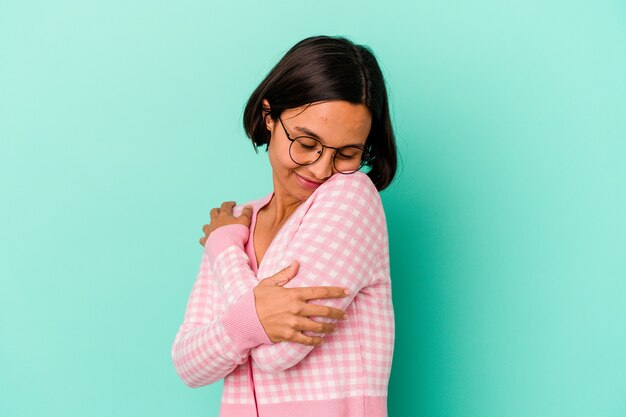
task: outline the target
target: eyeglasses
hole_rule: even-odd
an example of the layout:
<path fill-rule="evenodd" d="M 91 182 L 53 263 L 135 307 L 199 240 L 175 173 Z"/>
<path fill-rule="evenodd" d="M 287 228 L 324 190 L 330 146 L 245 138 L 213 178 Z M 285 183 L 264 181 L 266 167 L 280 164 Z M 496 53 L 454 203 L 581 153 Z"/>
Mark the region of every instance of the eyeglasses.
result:
<path fill-rule="evenodd" d="M 351 174 L 357 171 L 366 164 L 366 151 L 360 147 L 354 146 L 348 146 L 337 148 L 324 145 L 318 139 L 308 136 L 299 136 L 291 139 L 279 115 L 278 118 L 288 139 L 291 143 L 289 149 L 289 153 L 292 160 L 299 165 L 309 165 L 314 163 L 319 160 L 326 148 L 334 149 L 333 164 L 336 170 L 343 174 Z"/>

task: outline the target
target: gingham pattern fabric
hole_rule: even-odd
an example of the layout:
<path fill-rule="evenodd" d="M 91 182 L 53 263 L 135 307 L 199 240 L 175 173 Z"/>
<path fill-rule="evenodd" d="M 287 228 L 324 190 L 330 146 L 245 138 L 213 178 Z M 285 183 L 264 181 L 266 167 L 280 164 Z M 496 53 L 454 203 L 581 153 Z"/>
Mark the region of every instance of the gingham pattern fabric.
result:
<path fill-rule="evenodd" d="M 177 371 L 186 384 L 192 387 L 203 386 L 217 381 L 231 373 L 237 365 L 248 362 L 249 348 L 241 349 L 228 334 L 224 319 L 226 311 L 225 299 L 232 298 L 224 296 L 219 284 L 209 269 L 208 258 L 205 253 L 202 261 L 201 268 L 189 299 L 184 322 L 180 327 L 172 348 L 172 358 Z M 239 381 L 247 384 L 247 372 L 244 377 L 239 377 Z M 246 397 L 234 399 L 239 402 L 245 401 Z"/>
<path fill-rule="evenodd" d="M 179 375 L 190 386 L 205 385 L 225 377 L 221 416 L 231 415 L 248 416 L 276 414 L 280 405 L 285 409 L 296 404 L 309 409 L 311 416 L 323 409 L 325 403 L 333 404 L 333 415 L 343 415 L 351 408 L 341 403 L 352 404 L 361 397 L 359 415 L 386 415 L 386 406 L 371 407 L 379 414 L 368 414 L 364 405 L 373 398 L 381 405 L 386 398 L 394 344 L 394 317 L 391 296 L 388 238 L 385 215 L 378 191 L 366 174 L 358 172 L 350 175 L 335 174 L 319 187 L 296 209 L 271 242 L 257 271 L 247 227 L 240 225 L 223 226 L 212 232 L 207 242 L 199 274 L 189 300 L 185 317 L 172 348 L 172 356 Z M 284 286 L 293 287 L 328 285 L 347 287 L 351 292 L 350 296 L 339 299 L 312 300 L 315 304 L 327 305 L 346 310 L 348 320 L 339 322 L 336 332 L 325 336 L 325 343 L 317 348 L 290 342 L 270 343 L 255 314 L 252 289 L 259 281 L 276 273 L 290 264 L 292 260 L 299 260 L 298 274 Z M 273 197 L 271 192 L 267 197 L 249 203 L 255 207 L 252 228 L 259 208 Z M 256 408 L 234 408 L 229 406 L 256 403 Z M 244 205 L 237 205 L 232 212 L 239 216 Z M 314 321 L 335 321 L 314 316 Z"/>

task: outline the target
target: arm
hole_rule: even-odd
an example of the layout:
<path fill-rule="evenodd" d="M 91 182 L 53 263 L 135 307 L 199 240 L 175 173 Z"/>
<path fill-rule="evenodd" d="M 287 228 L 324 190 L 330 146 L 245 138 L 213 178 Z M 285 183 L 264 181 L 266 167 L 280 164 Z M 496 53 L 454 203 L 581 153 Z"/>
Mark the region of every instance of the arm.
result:
<path fill-rule="evenodd" d="M 300 265 L 297 275 L 284 287 L 335 286 L 348 288 L 351 292 L 349 297 L 334 299 L 317 299 L 314 304 L 329 306 L 345 310 L 360 290 L 371 283 L 377 253 L 381 250 L 382 234 L 386 232 L 384 212 L 378 192 L 367 175 L 358 172 L 347 176 L 338 173 L 317 189 L 299 228 L 281 255 L 285 264 L 294 259 L 299 261 Z M 308 355 L 314 347 L 292 342 L 282 342 L 273 344 L 261 344 L 251 349 L 250 353 L 258 367 L 267 372 L 279 372 L 294 366 Z M 242 243 L 232 240 L 229 250 L 242 256 L 229 268 L 216 268 L 215 272 L 222 280 L 232 286 L 239 285 L 247 286 L 254 275 L 249 266 Z M 315 321 L 334 323 L 336 319 L 312 317 Z M 207 252 L 212 256 L 222 256 L 214 247 Z M 232 225 L 223 227 L 234 231 L 241 225 Z M 304 334 L 321 336 L 325 334 L 304 331 Z M 207 247 L 212 248 L 211 244 L 207 240 Z"/>
<path fill-rule="evenodd" d="M 209 262 L 209 256 L 205 253 L 202 258 L 201 266 L 187 304 L 184 321 L 180 327 L 172 346 L 171 355 L 176 371 L 187 386 L 194 387 L 208 385 L 221 379 L 232 372 L 234 368 L 248 359 L 250 347 L 270 342 L 258 319 L 255 308 L 253 292 L 247 290 L 254 285 L 232 285 L 217 280 Z M 232 247 L 225 247 L 215 262 L 222 267 L 233 263 L 239 264 L 242 259 L 240 253 L 233 253 Z M 229 237 L 240 240 L 246 238 L 240 231 Z M 225 287 L 229 290 L 223 293 L 219 287 Z M 224 298 L 231 301 L 224 304 Z"/>
<path fill-rule="evenodd" d="M 345 310 L 354 299 L 357 293 L 372 282 L 377 257 L 382 248 L 383 236 L 386 231 L 384 211 L 379 194 L 374 185 L 366 174 L 358 172 L 347 176 L 340 174 L 321 186 L 317 195 L 306 213 L 298 230 L 288 245 L 283 259 L 298 259 L 301 265 L 297 275 L 284 287 L 303 287 L 321 285 L 341 286 L 349 289 L 351 293 L 348 297 L 335 299 L 317 299 L 313 303 Z M 266 372 L 277 373 L 294 366 L 306 357 L 315 347 L 290 342 L 260 345 L 252 349 L 250 353 L 257 366 Z M 336 323 L 336 319 L 317 317 L 311 317 L 315 321 Z M 323 337 L 324 333 L 303 332 Z"/>

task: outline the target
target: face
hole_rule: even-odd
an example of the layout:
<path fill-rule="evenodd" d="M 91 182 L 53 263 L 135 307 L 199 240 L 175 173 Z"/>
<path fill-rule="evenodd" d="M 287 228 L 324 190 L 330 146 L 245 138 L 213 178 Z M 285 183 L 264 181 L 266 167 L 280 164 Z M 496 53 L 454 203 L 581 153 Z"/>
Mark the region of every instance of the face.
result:
<path fill-rule="evenodd" d="M 336 100 L 338 101 L 318 102 L 311 105 L 285 110 L 280 117 L 291 139 L 307 134 L 298 128 L 305 128 L 315 133 L 323 144 L 337 148 L 349 145 L 357 145 L 364 146 L 371 127 L 371 115 L 368 108 L 363 104 L 357 104 Z M 268 115 L 265 120 L 266 128 L 272 133 L 268 149 L 269 157 L 273 172 L 275 194 L 280 197 L 292 201 L 304 201 L 311 195 L 315 188 L 302 181 L 299 176 L 317 183 L 322 183 L 335 174 L 342 175 L 335 169 L 332 159 L 336 150 L 325 148 L 321 157 L 314 163 L 302 166 L 295 163 L 289 155 L 289 147 L 292 143 L 287 137 L 279 120 L 273 121 Z M 264 98 L 263 103 L 265 107 L 270 108 L 271 104 Z"/>

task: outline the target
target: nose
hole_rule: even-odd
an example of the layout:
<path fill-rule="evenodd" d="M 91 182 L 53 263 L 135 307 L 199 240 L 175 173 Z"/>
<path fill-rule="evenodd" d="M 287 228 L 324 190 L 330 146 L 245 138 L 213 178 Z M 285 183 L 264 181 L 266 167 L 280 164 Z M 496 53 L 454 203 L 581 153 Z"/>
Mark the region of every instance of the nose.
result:
<path fill-rule="evenodd" d="M 333 160 L 334 150 L 325 148 L 321 157 L 317 161 L 312 164 L 308 166 L 310 172 L 315 175 L 315 177 L 321 180 L 329 177 L 334 173 L 335 169 L 333 164 Z"/>

